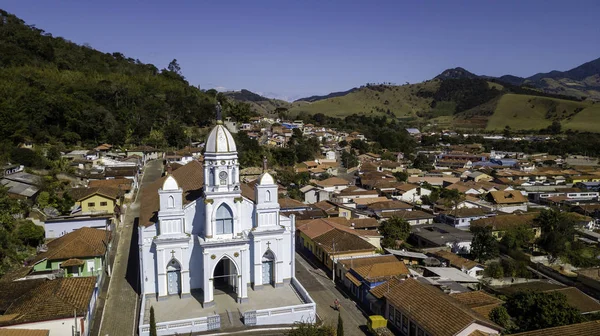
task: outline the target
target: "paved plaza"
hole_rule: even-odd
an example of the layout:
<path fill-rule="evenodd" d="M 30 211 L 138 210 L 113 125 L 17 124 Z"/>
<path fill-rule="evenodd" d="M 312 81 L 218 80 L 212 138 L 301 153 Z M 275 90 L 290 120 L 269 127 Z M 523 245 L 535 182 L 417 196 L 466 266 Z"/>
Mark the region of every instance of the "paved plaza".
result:
<path fill-rule="evenodd" d="M 269 286 L 265 286 L 259 290 L 248 289 L 248 302 L 239 304 L 235 301 L 234 296 L 222 292 L 220 293 L 215 292 L 214 299 L 215 305 L 205 308 L 202 304 L 202 295 L 201 291 L 193 291 L 191 297 L 181 298 L 177 296 L 173 296 L 158 302 L 153 294 L 146 296 L 146 303 L 143 324 L 149 324 L 149 311 L 151 306 L 153 306 L 157 323 L 162 322 L 181 320 L 222 314 L 225 313 L 232 314 L 239 318 L 246 311 L 283 307 L 303 304 L 305 303 L 290 284 L 287 284 L 282 287 L 276 288 Z"/>

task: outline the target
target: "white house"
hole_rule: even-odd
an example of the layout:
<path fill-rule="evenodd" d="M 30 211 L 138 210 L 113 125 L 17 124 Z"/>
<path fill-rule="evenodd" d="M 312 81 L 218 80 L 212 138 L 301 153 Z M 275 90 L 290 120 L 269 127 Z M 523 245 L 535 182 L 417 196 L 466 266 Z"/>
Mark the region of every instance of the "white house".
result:
<path fill-rule="evenodd" d="M 300 321 L 315 321 L 315 304 L 299 282 L 294 279 L 294 248 L 295 218 L 281 215 L 278 201 L 277 184 L 271 175 L 265 172 L 259 178 L 254 190 L 240 183 L 238 157 L 234 138 L 219 119 L 217 125 L 208 136 L 203 164 L 193 161 L 175 171 L 145 190 L 142 201 L 139 231 L 140 261 L 142 292 L 142 306 L 140 320 L 140 335 L 149 335 L 148 309 L 154 307 L 160 336 L 221 329 L 220 315 L 233 307 L 243 313 L 245 325 L 290 324 Z M 278 299 L 265 301 L 264 296 Z"/>

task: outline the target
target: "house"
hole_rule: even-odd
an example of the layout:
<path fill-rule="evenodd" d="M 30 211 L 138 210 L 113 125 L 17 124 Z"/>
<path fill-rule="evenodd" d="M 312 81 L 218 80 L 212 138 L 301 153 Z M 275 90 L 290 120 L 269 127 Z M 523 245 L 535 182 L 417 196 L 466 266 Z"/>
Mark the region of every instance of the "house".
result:
<path fill-rule="evenodd" d="M 479 284 L 479 280 L 476 278 L 469 275 L 462 271 L 452 267 L 423 267 L 423 277 L 431 279 L 435 281 L 446 280 L 458 283 L 464 286 L 470 286 L 472 287 Z"/>
<path fill-rule="evenodd" d="M 111 240 L 111 235 L 110 231 L 94 228 L 85 227 L 66 234 L 47 243 L 43 252 L 38 254 L 34 259 L 32 273 L 46 272 L 51 271 L 60 271 L 69 276 L 97 276 L 101 274 L 101 271 L 107 269 L 107 250 Z"/>
<path fill-rule="evenodd" d="M 304 201 L 308 204 L 312 204 L 324 201 L 328 201 L 330 198 L 331 192 L 311 185 L 308 185 L 301 188 L 300 187 L 300 191 L 303 195 Z"/>
<path fill-rule="evenodd" d="M 472 277 L 479 279 L 481 279 L 483 276 L 484 267 L 480 264 L 472 260 L 467 259 L 457 255 L 457 254 L 444 250 L 440 250 L 432 253 L 434 257 L 447 265 L 458 269 Z"/>
<path fill-rule="evenodd" d="M 50 334 L 50 330 L 44 329 L 27 329 L 7 328 L 3 328 L 5 329 L 0 328 L 0 336 L 49 336 Z"/>
<path fill-rule="evenodd" d="M 121 204 L 121 191 L 119 189 L 106 187 L 101 187 L 97 188 L 77 188 L 71 189 L 71 194 L 76 201 L 76 206 L 80 207 L 80 213 L 85 215 L 94 214 L 109 214 L 118 216 L 120 212 L 119 208 Z"/>
<path fill-rule="evenodd" d="M 467 175 L 467 180 L 470 180 L 475 182 L 479 182 L 483 181 L 488 182 L 492 181 L 494 178 L 491 176 L 482 172 L 476 171 Z"/>
<path fill-rule="evenodd" d="M 352 184 L 348 181 L 344 179 L 337 177 L 332 177 L 321 181 L 317 181 L 315 184 L 322 189 L 326 191 L 332 192 L 337 191 L 341 191 L 345 189 L 351 185 Z"/>
<path fill-rule="evenodd" d="M 428 256 L 422 253 L 403 250 L 397 250 L 386 248 L 385 249 L 387 252 L 393 255 L 399 260 L 403 262 L 408 265 L 416 265 L 421 264 L 424 260 L 428 258 Z"/>
<path fill-rule="evenodd" d="M 423 183 L 427 183 L 433 186 L 441 187 L 445 187 L 452 184 L 460 181 L 460 178 L 447 176 L 442 177 L 426 176 L 409 176 L 407 180 L 408 183 L 422 185 Z"/>
<path fill-rule="evenodd" d="M 379 193 L 375 190 L 369 190 L 363 189 L 355 186 L 351 186 L 339 192 L 333 194 L 332 198 L 331 198 L 333 202 L 344 204 L 349 203 L 354 203 L 355 200 L 361 198 L 361 199 L 368 198 L 375 198 L 379 197 Z"/>
<path fill-rule="evenodd" d="M 88 188 L 113 188 L 118 190 L 122 192 L 120 194 L 127 198 L 131 198 L 133 189 L 133 182 L 131 179 L 121 178 L 116 179 L 98 180 L 91 180 L 88 184 Z"/>
<path fill-rule="evenodd" d="M 417 225 L 411 227 L 411 234 L 408 241 L 418 248 L 435 248 L 440 247 L 444 248 L 449 247 L 453 253 L 454 252 L 464 254 L 469 253 L 473 236 L 470 232 L 458 229 L 450 225 L 438 223 L 431 224 Z"/>
<path fill-rule="evenodd" d="M 350 268 L 345 274 L 344 284 L 363 306 L 365 306 L 372 311 L 368 295 L 370 290 L 387 281 L 394 277 L 406 278 L 410 273 L 405 263 L 398 260 L 394 257 L 387 259 L 385 255 L 381 257 L 363 258 L 354 261 L 355 264 L 350 263 Z"/>
<path fill-rule="evenodd" d="M 337 217 L 339 214 L 338 205 L 330 201 L 325 200 L 313 204 L 313 207 L 317 208 L 323 211 L 327 214 L 327 217 Z"/>
<path fill-rule="evenodd" d="M 352 257 L 369 255 L 373 255 L 378 247 L 372 244 L 360 235 L 371 235 L 376 234 L 376 237 L 381 238 L 380 234 L 366 230 L 355 230 L 326 219 L 317 219 L 308 221 L 298 221 L 297 229 L 298 233 L 297 238 L 300 249 L 306 254 L 322 262 L 327 268 L 332 269 L 333 265 L 333 257 L 343 259 L 347 257 Z"/>
<path fill-rule="evenodd" d="M 384 316 L 389 320 L 388 325 L 402 335 L 463 336 L 478 335 L 498 335 L 502 331 L 501 327 L 495 324 L 469 308 L 463 305 L 457 300 L 432 286 L 411 278 L 403 281 L 397 281 L 383 295 L 386 304 Z M 385 291 L 385 288 L 378 288 L 386 285 L 377 286 L 378 291 Z"/>
<path fill-rule="evenodd" d="M 486 200 L 493 204 L 493 209 L 499 211 L 508 213 L 512 213 L 516 211 L 520 211 L 527 212 L 527 200 L 520 191 L 516 190 L 512 190 L 508 191 L 504 191 L 493 191 L 489 192 L 486 196 Z"/>
<path fill-rule="evenodd" d="M 534 238 L 538 238 L 541 234 L 541 230 L 539 226 L 535 221 L 535 219 L 538 215 L 538 213 L 515 213 L 513 214 L 504 214 L 482 218 L 471 221 L 470 226 L 473 227 L 490 227 L 492 231 L 492 235 L 499 240 L 503 237 L 506 231 L 512 228 L 523 226 L 530 228 L 534 234 Z"/>
<path fill-rule="evenodd" d="M 375 216 L 380 218 L 384 216 L 384 214 L 388 212 L 407 211 L 411 211 L 413 208 L 413 206 L 407 203 L 399 201 L 393 200 L 386 200 L 379 202 L 373 203 L 367 206 L 368 210 L 374 214 Z"/>
<path fill-rule="evenodd" d="M 440 221 L 448 224 L 460 229 L 464 230 L 468 230 L 470 226 L 470 222 L 478 219 L 485 218 L 495 216 L 495 213 L 485 209 L 481 208 L 459 208 L 457 209 L 444 211 L 440 212 L 439 217 Z"/>
<path fill-rule="evenodd" d="M 42 184 L 42 180 L 39 176 L 21 171 L 4 176 L 0 181 L 0 182 L 4 187 L 8 188 L 8 192 L 9 196 L 14 198 L 26 200 L 34 200 L 38 193 Z"/>
<path fill-rule="evenodd" d="M 0 306 L 3 313 L 0 319 L 0 330 L 13 329 L 22 330 L 26 329 L 49 330 L 48 336 L 56 336 L 73 335 L 74 330 L 83 336 L 90 335 L 90 324 L 94 317 L 95 305 L 98 293 L 97 277 L 65 277 L 49 280 L 44 278 L 38 279 L 4 282 L 0 288 Z M 20 336 L 28 334 L 16 334 Z"/>
<path fill-rule="evenodd" d="M 45 237 L 47 239 L 59 238 L 64 235 L 85 227 L 107 230 L 113 230 L 113 216 L 104 214 L 98 214 L 94 215 L 80 215 L 60 216 L 46 219 L 44 223 Z"/>
<path fill-rule="evenodd" d="M 405 183 L 407 184 L 401 184 L 395 187 L 395 193 L 393 198 L 409 203 L 414 204 L 422 204 L 421 196 L 427 196 L 431 195 L 431 190 L 427 189 L 415 184 Z"/>
<path fill-rule="evenodd" d="M 383 212 L 378 218 L 382 220 L 386 220 L 393 217 L 397 217 L 406 220 L 410 225 L 431 224 L 433 223 L 436 216 L 426 212 L 419 210 L 406 211 L 402 210 L 403 211 L 397 211 Z"/>
<path fill-rule="evenodd" d="M 12 164 L 8 163 L 2 167 L 2 176 L 10 175 L 13 174 L 24 171 L 24 166 L 22 165 L 16 164 Z"/>
<path fill-rule="evenodd" d="M 406 132 L 411 136 L 415 137 L 419 137 L 421 136 L 421 132 L 416 128 L 405 128 Z"/>
<path fill-rule="evenodd" d="M 139 170 L 137 166 L 129 166 L 121 167 L 106 167 L 104 172 L 104 176 L 106 179 L 110 179 L 125 178 L 129 179 L 133 181 L 132 187 L 137 190 L 138 186 L 138 182 Z"/>
<path fill-rule="evenodd" d="M 451 293 L 450 296 L 459 302 L 463 305 L 471 309 L 477 313 L 484 318 L 489 319 L 490 313 L 493 309 L 502 305 L 503 305 L 504 301 L 497 298 L 481 290 L 471 291 L 459 293 Z"/>

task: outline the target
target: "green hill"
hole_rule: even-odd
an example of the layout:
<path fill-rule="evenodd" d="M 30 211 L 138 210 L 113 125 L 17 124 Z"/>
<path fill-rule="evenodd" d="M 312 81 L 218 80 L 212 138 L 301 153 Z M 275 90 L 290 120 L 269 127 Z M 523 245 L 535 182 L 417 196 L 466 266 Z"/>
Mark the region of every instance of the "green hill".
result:
<path fill-rule="evenodd" d="M 143 63 L 139 60 L 127 57 L 120 53 L 104 53 L 86 46 L 81 46 L 28 25 L 15 16 L 0 10 L 0 139 L 5 142 L 17 143 L 29 138 L 38 143 L 63 143 L 70 145 L 81 142 L 91 144 L 107 142 L 117 145 L 135 144 L 182 146 L 189 142 L 183 127 L 191 125 L 198 126 L 207 125 L 213 120 L 215 97 L 189 84 L 184 78 L 176 61 L 171 62 L 167 69 L 160 70 L 153 65 Z"/>

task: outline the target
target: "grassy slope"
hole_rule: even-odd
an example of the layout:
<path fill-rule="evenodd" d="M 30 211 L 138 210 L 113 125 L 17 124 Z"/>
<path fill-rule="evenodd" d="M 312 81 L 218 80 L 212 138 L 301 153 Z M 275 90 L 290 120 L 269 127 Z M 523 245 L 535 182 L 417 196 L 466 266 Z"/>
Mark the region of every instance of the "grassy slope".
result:
<path fill-rule="evenodd" d="M 381 115 L 386 113 L 388 109 L 392 113 L 398 117 L 411 118 L 417 118 L 415 113 L 429 110 L 430 99 L 418 97 L 416 94 L 420 89 L 425 89 L 434 92 L 439 84 L 434 81 L 431 81 L 422 83 L 410 85 L 396 86 L 381 86 L 376 89 L 364 88 L 341 97 L 330 98 L 311 103 L 301 102 L 293 103 L 289 111 L 294 114 L 305 112 L 312 114 L 321 113 L 332 116 L 341 117 L 347 116 L 353 114 L 360 114 Z"/>
<path fill-rule="evenodd" d="M 585 102 L 578 102 L 551 98 L 537 97 L 528 95 L 506 94 L 498 101 L 494 114 L 489 119 L 486 128 L 488 130 L 500 130 L 507 126 L 511 127 L 511 129 L 520 129 L 524 130 L 545 128 L 551 124 L 553 120 L 558 120 L 562 122 L 565 129 L 567 128 L 583 130 L 590 128 L 585 123 L 590 122 L 594 119 L 599 120 L 600 118 L 593 113 L 599 108 L 597 106 L 591 107 L 591 103 Z M 576 113 L 576 108 L 583 108 L 583 111 Z M 583 115 L 578 115 L 583 112 L 587 112 Z"/>

